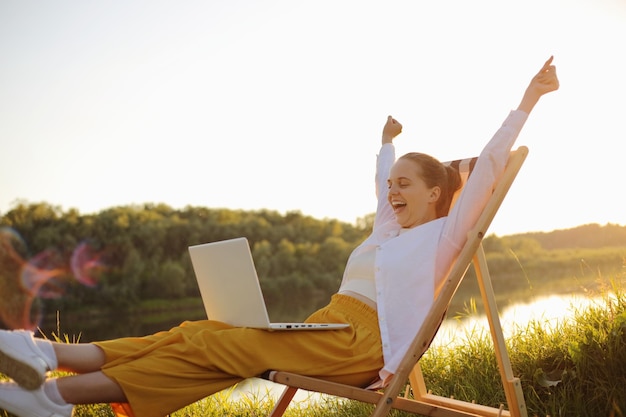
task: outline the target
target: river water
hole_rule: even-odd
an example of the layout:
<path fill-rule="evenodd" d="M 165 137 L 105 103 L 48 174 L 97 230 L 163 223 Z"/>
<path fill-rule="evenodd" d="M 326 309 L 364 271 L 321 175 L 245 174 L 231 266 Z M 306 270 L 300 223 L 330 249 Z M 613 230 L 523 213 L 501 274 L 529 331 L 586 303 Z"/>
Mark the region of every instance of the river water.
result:
<path fill-rule="evenodd" d="M 603 297 L 588 297 L 584 295 L 550 295 L 537 298 L 529 302 L 514 304 L 502 309 L 499 315 L 500 321 L 505 338 L 512 336 L 527 327 L 529 322 L 537 322 L 546 330 L 554 329 L 557 325 L 573 318 L 577 311 L 583 311 L 592 305 L 602 305 L 606 303 Z M 465 333 L 474 332 L 489 331 L 487 318 L 483 315 L 469 315 L 459 319 L 451 318 L 445 320 L 433 342 L 448 345 L 454 345 L 455 341 L 463 342 Z"/>

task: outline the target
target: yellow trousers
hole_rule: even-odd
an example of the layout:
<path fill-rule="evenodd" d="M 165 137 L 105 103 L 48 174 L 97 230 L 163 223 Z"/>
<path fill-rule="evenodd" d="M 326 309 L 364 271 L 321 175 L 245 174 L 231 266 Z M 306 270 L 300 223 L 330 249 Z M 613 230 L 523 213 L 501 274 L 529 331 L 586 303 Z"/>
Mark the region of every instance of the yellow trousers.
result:
<path fill-rule="evenodd" d="M 128 399 L 128 405 L 113 405 L 118 416 L 158 417 L 166 415 L 207 396 L 232 386 L 244 379 L 258 376 L 267 370 L 283 370 L 357 386 L 365 386 L 374 380 L 383 366 L 381 342 L 376 311 L 350 296 L 334 295 L 329 305 L 312 314 L 307 320 L 313 322 L 346 322 L 351 326 L 343 330 L 303 331 L 270 331 L 230 326 L 224 323 L 208 320 L 186 322 L 170 330 L 143 337 L 124 338 L 95 343 L 105 352 L 106 362 L 101 371 L 120 385 Z"/>

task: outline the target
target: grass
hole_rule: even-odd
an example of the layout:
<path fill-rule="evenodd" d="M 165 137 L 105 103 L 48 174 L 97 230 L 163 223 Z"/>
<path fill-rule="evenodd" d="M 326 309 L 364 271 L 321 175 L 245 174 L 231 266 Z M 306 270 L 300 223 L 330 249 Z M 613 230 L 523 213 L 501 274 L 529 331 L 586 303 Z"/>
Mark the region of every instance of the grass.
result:
<path fill-rule="evenodd" d="M 508 348 L 514 372 L 521 380 L 529 416 L 573 416 L 582 417 L 625 416 L 626 410 L 626 296 L 618 284 L 614 283 L 612 290 L 605 293 L 597 303 L 581 309 L 573 306 L 572 318 L 553 324 L 534 319 L 524 327 L 518 328 L 513 336 L 507 339 Z M 455 346 L 433 345 L 421 360 L 422 367 L 427 385 L 435 394 L 495 406 L 506 402 L 499 381 L 494 351 L 488 333 L 471 328 L 463 338 L 464 343 Z"/>
<path fill-rule="evenodd" d="M 613 286 L 602 294 L 597 303 L 580 308 L 574 306 L 571 318 L 554 323 L 532 320 L 522 327 L 517 328 L 507 340 L 509 352 L 514 372 L 521 380 L 529 416 L 624 417 L 626 412 L 626 295 L 617 281 L 613 281 Z M 488 331 L 472 326 L 456 338 L 455 343 L 434 343 L 421 360 L 422 368 L 428 389 L 435 394 L 497 407 L 506 402 L 502 391 L 493 347 Z M 230 389 L 202 400 L 174 413 L 171 417 L 196 417 L 229 416 L 253 417 L 267 415 L 273 404 L 274 398 L 266 392 L 240 397 Z M 330 397 L 321 401 L 290 407 L 285 417 L 316 417 L 337 416 L 354 417 L 366 415 L 372 410 L 371 406 Z M 108 405 L 76 406 L 75 417 L 113 416 Z M 410 415 L 402 412 L 391 412 L 392 416 L 401 417 Z M 78 339 L 65 336 L 63 341 L 74 342 Z M 58 332 L 52 336 L 59 340 Z"/>

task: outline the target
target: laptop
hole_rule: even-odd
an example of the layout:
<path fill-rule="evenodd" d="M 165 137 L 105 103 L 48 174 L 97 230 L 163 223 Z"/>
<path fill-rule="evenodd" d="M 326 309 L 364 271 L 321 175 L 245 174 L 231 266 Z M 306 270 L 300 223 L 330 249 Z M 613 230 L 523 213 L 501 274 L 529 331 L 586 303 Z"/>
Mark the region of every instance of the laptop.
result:
<path fill-rule="evenodd" d="M 272 330 L 329 330 L 346 328 L 350 324 L 342 323 L 270 323 L 269 317 L 261 289 L 247 238 L 241 237 L 232 239 L 191 246 L 188 248 L 206 313 L 209 319 L 224 322 L 237 327 L 247 327 Z"/>

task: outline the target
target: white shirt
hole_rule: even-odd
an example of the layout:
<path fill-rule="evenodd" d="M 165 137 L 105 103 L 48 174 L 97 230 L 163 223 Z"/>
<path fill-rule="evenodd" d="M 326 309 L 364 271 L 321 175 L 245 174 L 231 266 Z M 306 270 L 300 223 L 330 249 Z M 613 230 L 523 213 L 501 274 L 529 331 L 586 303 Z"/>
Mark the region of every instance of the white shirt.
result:
<path fill-rule="evenodd" d="M 350 259 L 345 268 L 340 288 L 338 293 L 352 296 L 361 300 L 373 308 L 376 308 L 375 266 L 376 256 L 376 248 L 373 246 L 367 246 L 350 257 Z"/>
<path fill-rule="evenodd" d="M 407 230 L 400 227 L 387 200 L 387 182 L 391 166 L 395 161 L 395 149 L 392 144 L 383 144 L 377 157 L 376 186 L 378 205 L 372 234 L 354 250 L 349 259 L 346 270 L 350 269 L 351 260 L 363 252 L 375 247 L 375 276 L 376 300 L 383 352 L 384 364 L 379 376 L 384 382 L 396 371 L 399 364 L 422 325 L 434 301 L 435 296 L 466 240 L 469 232 L 480 215 L 492 192 L 494 185 L 501 176 L 513 145 L 528 116 L 523 111 L 512 111 L 499 129 L 480 154 L 471 176 L 449 215 Z"/>

